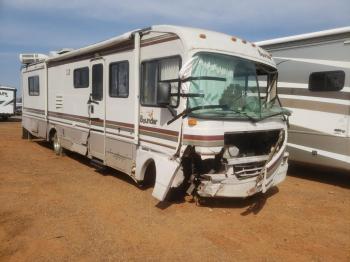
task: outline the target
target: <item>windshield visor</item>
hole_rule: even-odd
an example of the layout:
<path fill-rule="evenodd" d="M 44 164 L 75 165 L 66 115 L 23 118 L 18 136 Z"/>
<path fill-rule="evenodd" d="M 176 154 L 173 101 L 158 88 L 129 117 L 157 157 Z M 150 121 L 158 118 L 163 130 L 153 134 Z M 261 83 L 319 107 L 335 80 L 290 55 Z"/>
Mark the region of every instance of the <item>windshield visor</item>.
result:
<path fill-rule="evenodd" d="M 252 61 L 237 57 L 219 54 L 209 53 L 197 53 L 191 61 L 191 73 L 187 80 L 190 83 L 188 92 L 192 95 L 188 98 L 188 109 L 197 108 L 191 114 L 200 117 L 219 118 L 250 119 L 258 120 L 275 115 L 282 114 L 283 110 L 278 102 L 276 89 L 277 77 L 277 72 L 275 68 L 270 67 Z M 259 88 L 259 80 L 264 87 Z M 208 106 L 218 106 L 209 109 Z"/>

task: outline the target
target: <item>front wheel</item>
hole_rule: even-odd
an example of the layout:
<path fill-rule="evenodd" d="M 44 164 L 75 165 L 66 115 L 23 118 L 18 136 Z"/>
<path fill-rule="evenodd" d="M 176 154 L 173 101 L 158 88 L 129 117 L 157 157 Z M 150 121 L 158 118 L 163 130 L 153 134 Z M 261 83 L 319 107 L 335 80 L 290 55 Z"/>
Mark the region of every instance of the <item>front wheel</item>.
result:
<path fill-rule="evenodd" d="M 61 144 L 60 138 L 58 137 L 57 133 L 55 133 L 52 142 L 53 140 L 53 148 L 56 155 L 63 155 L 63 148 Z"/>

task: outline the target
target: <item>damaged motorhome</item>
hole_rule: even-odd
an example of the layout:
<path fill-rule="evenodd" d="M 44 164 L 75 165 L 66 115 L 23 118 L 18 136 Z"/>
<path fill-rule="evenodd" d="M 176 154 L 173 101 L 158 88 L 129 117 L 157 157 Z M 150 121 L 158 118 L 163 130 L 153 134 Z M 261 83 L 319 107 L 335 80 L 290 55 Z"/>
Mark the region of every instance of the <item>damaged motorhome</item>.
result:
<path fill-rule="evenodd" d="M 155 176 L 153 196 L 162 202 L 171 188 L 178 189 L 189 194 L 205 197 L 246 197 L 268 189 L 284 180 L 288 165 L 288 155 L 285 151 L 287 139 L 287 120 L 289 112 L 281 107 L 276 90 L 277 74 L 276 65 L 268 53 L 254 44 L 233 36 L 194 28 L 160 25 L 140 30 L 136 30 L 108 40 L 76 50 L 71 50 L 47 56 L 42 55 L 22 56 L 23 119 L 22 123 L 24 136 L 44 138 L 52 143 L 54 151 L 59 154 L 65 149 L 85 155 L 94 161 L 126 173 L 140 184 Z"/>

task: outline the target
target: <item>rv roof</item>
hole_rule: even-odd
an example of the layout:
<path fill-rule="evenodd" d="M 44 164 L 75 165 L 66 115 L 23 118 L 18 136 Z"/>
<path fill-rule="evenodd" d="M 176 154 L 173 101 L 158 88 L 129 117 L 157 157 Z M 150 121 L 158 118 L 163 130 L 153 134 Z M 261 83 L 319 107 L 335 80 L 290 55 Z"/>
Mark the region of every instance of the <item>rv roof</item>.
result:
<path fill-rule="evenodd" d="M 303 34 L 285 37 L 272 39 L 263 41 L 256 42 L 257 45 L 261 46 L 265 46 L 270 45 L 283 43 L 297 41 L 315 38 L 333 35 L 345 33 L 349 33 L 350 31 L 350 26 L 346 27 L 345 27 L 327 30 L 310 33 Z"/>
<path fill-rule="evenodd" d="M 178 35 L 186 49 L 201 49 L 221 51 L 235 54 L 235 55 L 247 57 L 262 62 L 267 63 L 274 66 L 274 62 L 272 60 L 270 55 L 259 47 L 254 44 L 242 39 L 222 33 L 195 28 L 166 25 L 156 25 L 142 30 L 145 31 L 149 30 L 154 32 L 171 33 Z M 130 39 L 134 33 L 141 30 L 133 30 L 122 35 L 91 45 L 49 58 L 46 60 L 47 62 L 63 60 L 91 52 L 98 52 L 98 50 L 112 46 L 121 43 Z"/>

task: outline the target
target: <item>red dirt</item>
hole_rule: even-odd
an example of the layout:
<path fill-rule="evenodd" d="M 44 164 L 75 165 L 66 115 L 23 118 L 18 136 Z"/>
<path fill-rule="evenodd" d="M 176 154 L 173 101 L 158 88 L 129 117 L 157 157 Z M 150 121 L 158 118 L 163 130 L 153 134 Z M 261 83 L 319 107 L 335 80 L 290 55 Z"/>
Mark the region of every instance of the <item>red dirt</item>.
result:
<path fill-rule="evenodd" d="M 46 261 L 79 260 L 83 261 L 126 260 L 140 261 L 149 260 L 163 260 L 172 261 L 181 259 L 209 261 L 216 260 L 293 261 L 350 261 L 350 176 L 302 168 L 292 168 L 286 181 L 266 194 L 247 199 L 216 200 L 208 201 L 205 206 L 198 207 L 193 203 L 160 203 L 151 196 L 151 190 L 140 190 L 124 175 L 116 171 L 110 170 L 99 172 L 89 165 L 87 159 L 72 153 L 62 157 L 56 156 L 45 142 L 20 140 L 21 131 L 19 122 L 0 122 L 0 261 Z"/>

